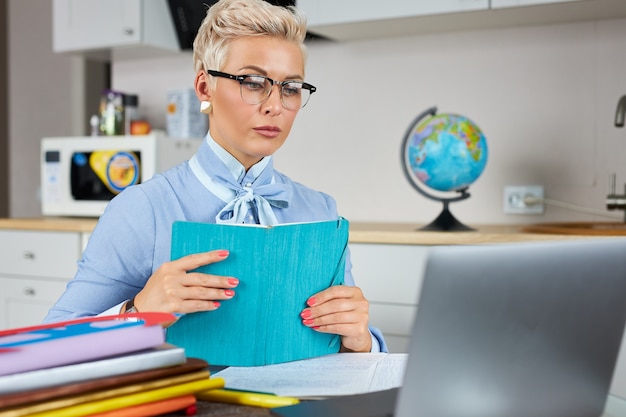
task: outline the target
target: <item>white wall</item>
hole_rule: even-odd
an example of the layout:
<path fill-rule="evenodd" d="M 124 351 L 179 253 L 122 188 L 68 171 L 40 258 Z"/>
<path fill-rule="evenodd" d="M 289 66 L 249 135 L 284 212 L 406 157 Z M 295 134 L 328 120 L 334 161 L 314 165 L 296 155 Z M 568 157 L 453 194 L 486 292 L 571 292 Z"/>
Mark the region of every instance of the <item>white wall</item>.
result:
<path fill-rule="evenodd" d="M 626 92 L 626 19 L 454 33 L 339 43 L 327 42 L 310 44 L 307 80 L 318 87 L 318 91 L 298 117 L 290 139 L 276 155 L 276 166 L 294 179 L 335 196 L 343 215 L 353 221 L 408 222 L 430 222 L 440 210 L 440 205 L 417 194 L 406 180 L 401 170 L 400 147 L 405 132 L 415 115 L 435 104 L 440 111 L 464 114 L 474 120 L 485 132 L 489 145 L 489 162 L 481 178 L 470 189 L 471 199 L 451 205 L 452 212 L 464 223 L 474 224 L 585 220 L 610 220 L 605 218 L 549 206 L 543 215 L 525 216 L 503 214 L 502 193 L 504 185 L 540 184 L 545 186 L 546 197 L 604 211 L 610 173 L 617 173 L 618 192 L 626 181 L 626 129 L 615 128 L 613 123 L 618 98 Z M 176 57 L 114 62 L 113 83 L 115 88 L 139 93 L 142 101 L 150 103 L 143 109 L 157 127 L 163 127 L 166 90 L 192 86 L 193 74 L 190 53 Z M 623 213 L 608 213 L 622 220 Z"/>
<path fill-rule="evenodd" d="M 41 138 L 47 136 L 81 135 L 84 115 L 82 91 L 84 75 L 84 59 L 73 56 L 52 53 L 52 0 L 8 0 L 8 81 L 9 157 L 9 217 L 36 217 L 41 215 L 39 194 L 40 176 L 39 150 Z"/>

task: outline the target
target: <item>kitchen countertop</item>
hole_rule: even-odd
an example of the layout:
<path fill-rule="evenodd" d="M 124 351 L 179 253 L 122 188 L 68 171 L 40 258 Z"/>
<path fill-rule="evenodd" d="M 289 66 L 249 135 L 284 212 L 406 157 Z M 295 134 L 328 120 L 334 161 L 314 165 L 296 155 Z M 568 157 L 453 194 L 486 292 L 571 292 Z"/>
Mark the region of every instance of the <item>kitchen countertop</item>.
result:
<path fill-rule="evenodd" d="M 39 231 L 75 232 L 84 232 L 91 233 L 97 222 L 97 218 L 73 218 L 51 217 L 43 217 L 41 218 L 0 218 L 0 229 L 26 230 Z"/>
<path fill-rule="evenodd" d="M 529 233 L 524 231 L 525 225 L 469 225 L 477 230 L 470 231 L 454 232 L 430 231 L 422 231 L 417 229 L 423 225 L 400 223 L 364 223 L 357 222 L 351 223 L 350 232 L 350 242 L 357 243 L 409 244 L 420 245 L 482 244 L 556 240 L 583 238 L 590 236 L 566 234 Z"/>
<path fill-rule="evenodd" d="M 513 242 L 556 240 L 591 237 L 582 235 L 533 233 L 524 231 L 525 225 L 472 225 L 477 229 L 473 231 L 453 232 L 437 232 L 416 230 L 422 225 L 403 223 L 386 223 L 352 222 L 350 226 L 350 243 L 359 243 L 430 245 L 502 243 Z M 80 232 L 91 233 L 97 222 L 97 218 L 91 218 L 41 217 L 43 218 L 0 218 L 0 229 L 70 232 Z"/>

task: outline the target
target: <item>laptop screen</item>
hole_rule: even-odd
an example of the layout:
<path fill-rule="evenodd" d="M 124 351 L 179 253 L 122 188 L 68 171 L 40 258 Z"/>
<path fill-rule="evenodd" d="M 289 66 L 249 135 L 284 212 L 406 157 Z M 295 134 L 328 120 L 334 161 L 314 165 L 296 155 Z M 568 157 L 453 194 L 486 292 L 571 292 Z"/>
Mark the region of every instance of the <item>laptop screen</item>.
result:
<path fill-rule="evenodd" d="M 433 249 L 428 261 L 413 331 L 405 380 L 400 390 L 395 416 L 400 417 L 521 417 L 596 417 L 602 414 L 620 345 L 626 316 L 626 238 L 611 238 L 489 245 L 442 247 Z"/>

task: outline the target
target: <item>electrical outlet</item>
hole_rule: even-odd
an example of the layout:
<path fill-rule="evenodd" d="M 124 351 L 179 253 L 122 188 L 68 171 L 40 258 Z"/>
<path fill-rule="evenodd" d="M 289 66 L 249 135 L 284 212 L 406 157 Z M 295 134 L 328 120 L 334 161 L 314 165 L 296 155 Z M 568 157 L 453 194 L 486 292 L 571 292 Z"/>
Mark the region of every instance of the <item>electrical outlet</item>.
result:
<path fill-rule="evenodd" d="M 541 214 L 544 210 L 544 205 L 543 201 L 544 195 L 544 186 L 536 185 L 531 186 L 505 186 L 503 204 L 504 212 L 510 214 Z"/>

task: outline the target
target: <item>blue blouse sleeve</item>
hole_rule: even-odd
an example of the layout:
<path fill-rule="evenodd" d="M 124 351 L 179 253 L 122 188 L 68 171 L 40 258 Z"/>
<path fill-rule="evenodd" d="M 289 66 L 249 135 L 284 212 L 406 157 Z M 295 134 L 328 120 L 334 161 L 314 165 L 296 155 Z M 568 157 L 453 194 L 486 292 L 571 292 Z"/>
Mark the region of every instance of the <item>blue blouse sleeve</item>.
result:
<path fill-rule="evenodd" d="M 86 316 L 95 316 L 123 301 L 131 298 L 142 289 L 152 272 L 152 263 L 155 238 L 154 218 L 151 205 L 142 190 L 131 187 L 114 198 L 100 218 L 78 263 L 77 273 L 67 286 L 65 291 L 48 313 L 43 322 L 65 320 Z"/>

